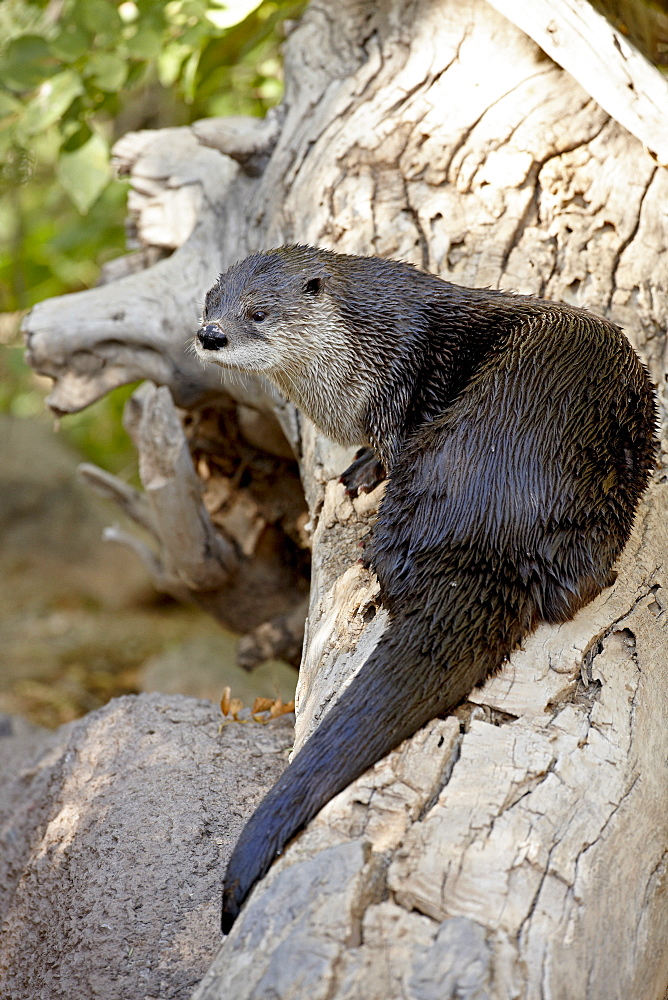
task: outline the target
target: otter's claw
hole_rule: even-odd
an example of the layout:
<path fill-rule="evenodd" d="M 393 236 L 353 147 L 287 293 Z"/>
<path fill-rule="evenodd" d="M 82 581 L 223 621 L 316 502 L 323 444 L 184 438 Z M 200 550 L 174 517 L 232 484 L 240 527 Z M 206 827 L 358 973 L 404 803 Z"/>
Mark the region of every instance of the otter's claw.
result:
<path fill-rule="evenodd" d="M 386 478 L 385 468 L 373 449 L 365 447 L 358 450 L 352 463 L 341 475 L 339 481 L 345 486 L 347 494 L 352 497 L 357 496 L 359 492 L 370 492 Z"/>

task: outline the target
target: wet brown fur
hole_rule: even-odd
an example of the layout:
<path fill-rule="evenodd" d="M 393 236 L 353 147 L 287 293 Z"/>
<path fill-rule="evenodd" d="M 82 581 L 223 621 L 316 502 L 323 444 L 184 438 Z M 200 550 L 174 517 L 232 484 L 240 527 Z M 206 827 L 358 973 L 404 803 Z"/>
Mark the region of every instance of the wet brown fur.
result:
<path fill-rule="evenodd" d="M 246 825 L 231 859 L 225 879 L 223 930 L 230 928 L 246 896 L 290 838 L 338 791 L 428 720 L 451 709 L 500 665 L 539 622 L 565 622 L 614 580 L 613 565 L 628 538 L 639 498 L 649 482 L 656 455 L 654 393 L 646 372 L 622 332 L 612 323 L 567 305 L 495 291 L 458 287 L 399 262 L 340 255 L 308 247 L 290 246 L 252 256 L 223 274 L 207 296 L 198 350 L 204 359 L 265 373 L 327 433 L 344 444 L 356 443 L 373 448 L 372 463 L 364 456 L 342 478 L 355 490 L 380 460 L 390 476 L 366 558 L 377 574 L 391 623 L 365 665 Z"/>

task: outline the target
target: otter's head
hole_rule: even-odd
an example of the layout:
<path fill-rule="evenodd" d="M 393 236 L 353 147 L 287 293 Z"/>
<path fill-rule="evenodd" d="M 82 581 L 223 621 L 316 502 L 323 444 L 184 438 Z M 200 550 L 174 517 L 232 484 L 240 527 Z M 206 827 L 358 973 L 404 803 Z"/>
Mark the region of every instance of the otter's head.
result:
<path fill-rule="evenodd" d="M 195 351 L 202 360 L 246 371 L 259 372 L 270 376 L 285 373 L 297 376 L 307 370 L 318 351 L 323 321 L 327 315 L 325 287 L 327 281 L 326 252 L 303 246 L 288 246 L 254 254 L 222 274 L 206 296 L 201 325 L 195 337 Z"/>

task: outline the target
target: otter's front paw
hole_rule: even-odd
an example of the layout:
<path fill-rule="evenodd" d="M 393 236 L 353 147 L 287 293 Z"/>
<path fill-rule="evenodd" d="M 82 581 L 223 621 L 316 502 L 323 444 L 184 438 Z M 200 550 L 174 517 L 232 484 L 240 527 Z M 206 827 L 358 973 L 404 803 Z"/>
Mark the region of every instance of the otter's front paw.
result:
<path fill-rule="evenodd" d="M 354 460 L 351 464 L 342 474 L 339 481 L 345 486 L 347 494 L 352 497 L 357 496 L 359 492 L 370 492 L 386 478 L 386 472 L 383 465 L 372 448 L 362 448 L 357 452 Z"/>

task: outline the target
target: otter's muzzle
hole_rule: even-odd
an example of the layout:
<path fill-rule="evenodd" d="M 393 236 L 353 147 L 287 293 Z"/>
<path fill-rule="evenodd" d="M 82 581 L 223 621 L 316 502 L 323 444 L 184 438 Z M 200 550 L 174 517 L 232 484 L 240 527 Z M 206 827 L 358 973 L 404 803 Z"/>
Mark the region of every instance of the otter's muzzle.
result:
<path fill-rule="evenodd" d="M 228 343 L 228 337 L 216 323 L 209 323 L 198 330 L 196 335 L 199 342 L 204 349 L 214 351 L 223 349 Z"/>

